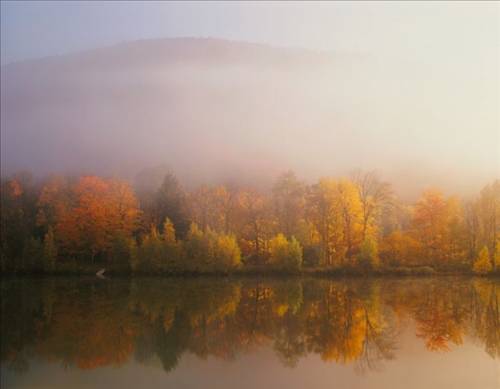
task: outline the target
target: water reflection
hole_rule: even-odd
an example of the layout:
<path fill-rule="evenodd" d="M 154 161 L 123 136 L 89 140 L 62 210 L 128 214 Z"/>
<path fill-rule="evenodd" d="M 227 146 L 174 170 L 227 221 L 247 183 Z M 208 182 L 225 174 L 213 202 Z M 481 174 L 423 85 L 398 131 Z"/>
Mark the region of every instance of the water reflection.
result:
<path fill-rule="evenodd" d="M 295 367 L 301 359 L 317 354 L 324 362 L 352 365 L 361 373 L 379 369 L 386 361 L 398 358 L 402 333 L 409 329 L 429 352 L 446 352 L 463 343 L 466 337 L 482 347 L 492 359 L 500 358 L 500 328 L 499 315 L 500 281 L 484 279 L 458 279 L 368 280 L 266 279 L 155 279 L 55 279 L 4 280 L 1 284 L 1 360 L 3 369 L 20 373 L 29 371 L 31 363 L 36 360 L 84 370 L 107 366 L 122 366 L 131 361 L 150 366 L 159 360 L 164 372 L 173 372 L 184 355 L 191 354 L 200 359 L 211 357 L 227 361 L 263 348 L 271 348 L 283 366 Z"/>

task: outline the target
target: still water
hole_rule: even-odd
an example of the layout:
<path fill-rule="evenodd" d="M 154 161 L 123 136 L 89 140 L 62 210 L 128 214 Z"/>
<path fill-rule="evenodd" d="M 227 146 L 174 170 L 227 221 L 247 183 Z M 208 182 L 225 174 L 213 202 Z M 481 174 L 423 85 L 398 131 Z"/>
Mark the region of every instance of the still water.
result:
<path fill-rule="evenodd" d="M 52 278 L 48 279 L 6 279 L 1 282 L 1 388 L 10 388 L 274 388 L 455 388 L 500 389 L 500 280 L 457 278 L 381 279 L 377 280 L 263 279 L 236 279 L 214 278 L 179 279 L 141 278 L 137 279 Z"/>

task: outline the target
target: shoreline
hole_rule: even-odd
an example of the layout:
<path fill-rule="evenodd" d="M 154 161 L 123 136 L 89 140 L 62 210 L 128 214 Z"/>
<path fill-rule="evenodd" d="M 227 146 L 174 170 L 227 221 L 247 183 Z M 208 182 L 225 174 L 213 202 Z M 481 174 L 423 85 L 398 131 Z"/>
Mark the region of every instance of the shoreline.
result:
<path fill-rule="evenodd" d="M 28 272 L 24 271 L 20 272 L 0 272 L 0 279 L 7 278 L 33 278 L 56 277 L 93 277 L 106 279 L 111 277 L 126 278 L 138 278 L 142 277 L 161 278 L 193 279 L 198 278 L 250 278 L 254 277 L 265 278 L 305 278 L 309 277 L 314 278 L 336 279 L 345 278 L 359 279 L 368 278 L 410 278 L 414 277 L 423 278 L 439 278 L 456 277 L 500 279 L 500 272 L 485 274 L 477 274 L 472 272 L 462 271 L 422 271 L 418 269 L 409 271 L 398 269 L 387 271 L 353 271 L 334 269 L 306 269 L 298 272 L 282 271 L 239 270 L 230 272 L 214 271 L 183 271 L 147 272 L 143 271 L 137 272 L 133 272 L 123 269 L 110 269 L 105 271 L 103 277 L 99 277 L 93 270 L 88 269 L 81 271 L 58 271 L 48 272 L 34 271 Z"/>

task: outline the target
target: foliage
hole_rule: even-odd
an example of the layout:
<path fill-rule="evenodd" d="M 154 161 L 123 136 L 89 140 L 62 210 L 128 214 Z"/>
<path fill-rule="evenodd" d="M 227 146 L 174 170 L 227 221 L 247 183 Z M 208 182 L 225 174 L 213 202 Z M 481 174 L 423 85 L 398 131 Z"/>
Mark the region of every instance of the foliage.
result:
<path fill-rule="evenodd" d="M 168 217 L 164 224 L 164 231 L 161 235 L 155 226 L 151 226 L 150 232 L 143 237 L 141 245 L 135 248 L 132 256 L 130 256 L 132 269 L 147 272 L 151 272 L 175 270 L 180 266 L 181 258 L 181 245 L 175 238 L 175 230 Z"/>
<path fill-rule="evenodd" d="M 215 232 L 208 228 L 206 232 L 201 231 L 197 225 L 193 223 L 191 227 L 185 242 L 185 262 L 188 269 L 198 271 L 208 270 L 225 271 L 230 271 L 239 267 L 241 263 L 241 254 L 238 245 L 234 236 Z"/>
<path fill-rule="evenodd" d="M 284 235 L 280 233 L 270 240 L 269 245 L 269 262 L 273 267 L 290 271 L 300 270 L 302 265 L 303 257 L 302 248 L 299 242 L 293 237 L 289 241 Z"/>
<path fill-rule="evenodd" d="M 377 243 L 375 239 L 371 237 L 366 237 L 360 248 L 357 258 L 359 266 L 363 268 L 369 268 L 374 269 L 379 267 L 380 263 L 380 259 L 379 259 Z"/>
<path fill-rule="evenodd" d="M 168 173 L 165 177 L 160 187 L 155 194 L 154 199 L 153 218 L 152 218 L 157 228 L 160 228 L 162 224 L 167 218 L 171 220 L 175 228 L 178 237 L 183 238 L 187 232 L 189 227 L 188 207 L 186 195 L 174 174 Z"/>
<path fill-rule="evenodd" d="M 173 224 L 169 218 L 166 218 L 164 223 L 163 226 L 163 239 L 166 243 L 171 244 L 175 244 L 176 240 L 175 229 Z"/>
<path fill-rule="evenodd" d="M 414 205 L 401 203 L 394 195 L 389 185 L 378 178 L 374 172 L 356 172 L 351 179 L 324 177 L 310 186 L 302 182 L 291 171 L 279 176 L 269 192 L 229 185 L 204 185 L 187 192 L 171 172 L 160 179 L 160 170 L 152 175 L 141 177 L 137 188 L 139 195 L 124 181 L 94 176 L 70 177 L 52 176 L 37 185 L 26 172 L 1 180 L 0 246 L 2 271 L 57 271 L 61 269 L 86 269 L 103 266 L 142 272 L 225 272 L 241 267 L 251 269 L 280 269 L 318 268 L 322 271 L 343 271 L 361 267 L 381 272 L 385 269 L 428 266 L 441 271 L 471 271 L 481 248 L 486 247 L 491 255 L 490 262 L 494 273 L 500 268 L 500 180 L 483 187 L 476 199 L 464 203 L 454 196 L 446 197 L 437 190 L 426 190 Z"/>
<path fill-rule="evenodd" d="M 479 253 L 478 257 L 475 259 L 473 267 L 473 271 L 478 274 L 486 274 L 492 271 L 493 268 L 490 259 L 488 248 L 484 246 Z"/>
<path fill-rule="evenodd" d="M 408 233 L 404 233 L 398 230 L 396 230 L 384 237 L 381 242 L 380 256 L 384 264 L 390 266 L 409 265 L 413 265 L 417 264 L 421 251 L 421 246 L 419 241 L 418 241 Z"/>
<path fill-rule="evenodd" d="M 39 200 L 38 224 L 45 228 L 54 225 L 54 231 L 60 251 L 65 256 L 86 258 L 93 262 L 98 255 L 109 259 L 114 244 L 118 237 L 129 238 L 136 229 L 140 212 L 136 198 L 129 185 L 122 181 L 114 179 L 104 179 L 93 176 L 84 176 L 72 184 L 58 178 L 53 178 L 46 183 L 42 189 Z"/>

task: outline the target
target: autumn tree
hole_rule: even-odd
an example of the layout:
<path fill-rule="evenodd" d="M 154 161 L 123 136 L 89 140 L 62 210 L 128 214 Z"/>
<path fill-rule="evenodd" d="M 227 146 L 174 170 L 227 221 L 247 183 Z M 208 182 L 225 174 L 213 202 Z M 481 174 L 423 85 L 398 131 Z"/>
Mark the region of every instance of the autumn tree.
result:
<path fill-rule="evenodd" d="M 176 238 L 175 227 L 168 217 L 163 224 L 161 235 L 156 226 L 152 223 L 149 233 L 142 236 L 141 244 L 137 247 L 130 247 L 129 241 L 129 251 L 132 251 L 130 257 L 132 269 L 147 272 L 154 272 L 175 271 L 179 270 L 182 265 L 182 243 Z"/>
<path fill-rule="evenodd" d="M 384 208 L 390 204 L 392 197 L 392 191 L 389 184 L 380 180 L 374 171 L 368 172 L 356 171 L 353 175 L 353 180 L 357 188 L 362 211 L 362 221 L 361 240 L 364 241 L 368 234 L 374 234 L 377 232 L 378 222 Z"/>
<path fill-rule="evenodd" d="M 297 237 L 299 233 L 300 222 L 303 217 L 304 207 L 304 197 L 305 187 L 296 177 L 292 171 L 288 171 L 278 177 L 272 189 L 273 197 L 273 205 L 277 221 L 277 229 L 285 235 L 289 240 L 293 236 Z"/>
<path fill-rule="evenodd" d="M 418 240 L 414 238 L 413 234 L 399 230 L 396 230 L 391 233 L 383 237 L 380 244 L 380 256 L 384 265 L 395 266 L 402 266 L 415 265 L 419 263 L 421 252 L 421 246 Z"/>
<path fill-rule="evenodd" d="M 359 194 L 354 184 L 347 180 L 340 180 L 337 185 L 336 194 L 336 201 L 338 204 L 343 224 L 344 243 L 346 250 L 346 254 L 347 258 L 351 258 L 354 254 L 358 246 L 361 242 L 362 224 L 362 216 L 361 212 L 362 208 Z"/>
<path fill-rule="evenodd" d="M 481 244 L 487 246 L 489 252 L 491 256 L 490 260 L 494 269 L 495 269 L 495 264 L 493 258 L 494 253 L 496 253 L 500 240 L 500 180 L 496 180 L 491 184 L 487 185 L 481 190 L 479 200 L 478 198 L 479 219 L 481 234 Z"/>
<path fill-rule="evenodd" d="M 329 178 L 323 178 L 315 185 L 311 189 L 308 196 L 308 216 L 317 229 L 320 238 L 322 250 L 322 256 L 325 263 L 331 265 L 335 263 L 344 264 L 346 259 L 352 258 L 361 243 L 362 222 L 361 215 L 361 205 L 358 192 L 354 184 L 347 180 L 341 180 L 337 181 Z"/>
<path fill-rule="evenodd" d="M 480 224 L 480 218 L 478 202 L 476 201 L 468 201 L 464 206 L 464 218 L 465 238 L 467 246 L 467 255 L 469 260 L 473 261 L 479 250 L 480 239 L 481 235 Z"/>
<path fill-rule="evenodd" d="M 238 268 L 241 264 L 241 254 L 235 236 L 213 231 L 209 228 L 204 232 L 194 223 L 192 223 L 184 245 L 184 253 L 185 257 L 183 261 L 187 270 L 196 271 L 205 271 L 209 270 L 222 271 L 230 271 Z"/>
<path fill-rule="evenodd" d="M 452 198 L 446 199 L 443 197 L 442 193 L 436 190 L 429 190 L 424 193 L 415 206 L 413 221 L 416 236 L 422 246 L 422 257 L 437 264 L 446 264 L 460 252 L 460 247 L 457 241 L 462 239 L 459 223 L 461 209 L 456 199 Z"/>
<path fill-rule="evenodd" d="M 131 266 L 133 270 L 138 270 L 148 272 L 163 271 L 166 264 L 166 259 L 164 253 L 164 245 L 160 234 L 156 226 L 152 225 L 149 233 L 144 236 L 140 245 L 137 247 L 136 252 L 131 258 Z"/>
<path fill-rule="evenodd" d="M 303 257 L 302 248 L 297 240 L 292 237 L 289 241 L 281 232 L 269 241 L 269 263 L 276 268 L 291 271 L 296 271 L 301 269 Z"/>
<path fill-rule="evenodd" d="M 228 188 L 223 185 L 214 186 L 202 185 L 189 195 L 192 218 L 204 231 L 209 228 L 215 231 L 228 233 L 232 232 L 233 228 L 237 202 L 237 192 L 232 188 Z"/>
<path fill-rule="evenodd" d="M 268 198 L 254 190 L 248 190 L 240 192 L 239 202 L 240 206 L 241 224 L 242 228 L 239 235 L 244 245 L 249 247 L 250 252 L 257 261 L 265 254 L 267 241 L 270 237 L 274 222 L 270 215 L 272 215 L 269 200 Z"/>
<path fill-rule="evenodd" d="M 169 218 L 166 218 L 163 225 L 163 238 L 165 242 L 170 244 L 174 244 L 177 242 L 175 232 L 175 228 L 173 224 Z"/>
<path fill-rule="evenodd" d="M 486 274 L 492 271 L 493 267 L 491 263 L 488 249 L 485 245 L 479 253 L 473 264 L 473 271 L 478 274 Z"/>
<path fill-rule="evenodd" d="M 363 242 L 360 247 L 359 254 L 358 252 L 357 258 L 358 264 L 363 268 L 371 268 L 373 269 L 379 267 L 380 261 L 378 251 L 378 245 L 376 240 L 372 237 L 367 237 Z"/>
<path fill-rule="evenodd" d="M 129 185 L 119 180 L 113 179 L 106 180 L 95 176 L 86 176 L 81 178 L 71 187 L 70 200 L 59 202 L 60 196 L 56 194 L 46 197 L 47 191 L 45 187 L 42 191 L 42 195 L 39 201 L 46 209 L 54 210 L 55 220 L 54 232 L 62 248 L 68 255 L 87 256 L 92 260 L 99 254 L 110 253 L 114 241 L 118 238 L 126 239 L 131 235 L 137 226 L 139 211 L 137 201 Z M 55 203 L 50 203 L 53 198 Z"/>
<path fill-rule="evenodd" d="M 73 190 L 76 183 L 74 179 L 61 176 L 51 176 L 43 183 L 37 203 L 37 225 L 41 227 L 47 232 L 50 227 L 54 228 L 61 218 L 71 211 L 75 204 L 74 203 L 75 200 Z"/>
<path fill-rule="evenodd" d="M 345 255 L 339 250 L 342 237 L 342 231 L 339 213 L 335 203 L 335 187 L 336 183 L 334 180 L 323 178 L 316 184 L 312 186 L 308 192 L 307 199 L 307 217 L 318 232 L 321 250 L 321 261 L 328 265 L 332 265 L 336 259 Z"/>
<path fill-rule="evenodd" d="M 213 258 L 213 266 L 216 270 L 227 271 L 237 269 L 241 264 L 241 253 L 235 237 L 232 235 L 212 232 L 208 237 L 210 244 L 209 243 L 210 250 L 208 254 Z"/>

